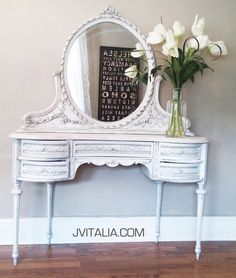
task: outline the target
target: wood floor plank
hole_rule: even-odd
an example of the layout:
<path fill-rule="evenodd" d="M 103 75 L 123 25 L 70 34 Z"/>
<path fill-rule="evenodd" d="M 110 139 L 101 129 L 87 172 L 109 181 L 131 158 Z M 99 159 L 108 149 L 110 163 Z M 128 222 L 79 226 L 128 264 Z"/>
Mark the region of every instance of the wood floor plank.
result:
<path fill-rule="evenodd" d="M 45 245 L 40 245 L 20 246 L 20 257 L 18 265 L 14 268 L 11 258 L 11 246 L 0 246 L 0 278 L 66 278 L 153 278 L 236 278 L 236 242 L 203 242 L 202 246 L 203 252 L 200 260 L 196 262 L 194 251 L 194 242 L 162 242 L 158 244 L 152 243 L 127 243 L 81 244 L 53 245 L 49 247 Z"/>

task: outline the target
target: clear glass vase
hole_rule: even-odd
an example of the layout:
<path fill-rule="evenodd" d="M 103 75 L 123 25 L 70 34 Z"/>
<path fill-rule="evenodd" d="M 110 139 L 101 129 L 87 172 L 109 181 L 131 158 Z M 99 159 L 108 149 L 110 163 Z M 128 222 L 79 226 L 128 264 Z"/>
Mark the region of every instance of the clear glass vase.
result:
<path fill-rule="evenodd" d="M 170 137 L 183 137 L 185 134 L 186 124 L 185 126 L 186 112 L 186 104 L 181 98 L 181 89 L 177 88 L 173 88 L 173 98 L 167 102 L 167 112 L 170 114 L 168 128 L 166 132 L 166 135 Z"/>

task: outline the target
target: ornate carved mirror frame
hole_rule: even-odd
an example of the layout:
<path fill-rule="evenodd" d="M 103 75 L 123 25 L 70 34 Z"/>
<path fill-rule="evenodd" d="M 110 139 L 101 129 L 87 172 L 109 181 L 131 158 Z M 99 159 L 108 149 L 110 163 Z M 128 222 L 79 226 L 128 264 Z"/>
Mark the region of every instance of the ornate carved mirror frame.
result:
<path fill-rule="evenodd" d="M 24 116 L 24 124 L 19 131 L 48 132 L 78 132 L 89 131 L 93 132 L 126 133 L 138 133 L 142 132 L 164 134 L 168 123 L 168 113 L 160 106 L 159 99 L 159 88 L 161 77 L 157 77 L 149 81 L 146 90 L 146 92 L 141 103 L 136 110 L 126 117 L 118 121 L 112 122 L 103 122 L 92 118 L 80 110 L 73 100 L 69 91 L 66 76 L 68 54 L 74 41 L 78 36 L 89 28 L 101 23 L 110 23 L 117 24 L 124 27 L 128 31 L 137 38 L 147 51 L 149 71 L 153 68 L 155 62 L 152 51 L 144 36 L 138 28 L 120 16 L 116 9 L 110 6 L 101 12 L 99 16 L 88 21 L 77 29 L 68 39 L 62 57 L 60 70 L 54 74 L 56 89 L 56 96 L 54 101 L 51 106 L 44 110 L 37 112 L 29 113 Z"/>

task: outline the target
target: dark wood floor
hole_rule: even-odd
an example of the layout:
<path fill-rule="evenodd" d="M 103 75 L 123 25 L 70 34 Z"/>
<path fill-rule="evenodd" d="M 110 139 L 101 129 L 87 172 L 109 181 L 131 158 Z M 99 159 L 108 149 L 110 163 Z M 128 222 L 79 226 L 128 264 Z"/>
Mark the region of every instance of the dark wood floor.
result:
<path fill-rule="evenodd" d="M 46 245 L 20 246 L 20 259 L 18 265 L 14 267 L 11 260 L 11 246 L 0 246 L 0 278 L 8 278 L 12 277 L 17 278 L 52 278 L 70 278 L 74 277 L 87 278 L 129 278 L 133 277 L 144 278 L 178 278 L 236 278 L 236 242 L 202 242 L 203 249 L 201 259 L 196 261 L 194 255 L 194 242 L 162 242 L 158 244 L 152 243 L 122 243 L 112 244 L 108 243 L 102 244 L 55 245 L 48 247 Z"/>

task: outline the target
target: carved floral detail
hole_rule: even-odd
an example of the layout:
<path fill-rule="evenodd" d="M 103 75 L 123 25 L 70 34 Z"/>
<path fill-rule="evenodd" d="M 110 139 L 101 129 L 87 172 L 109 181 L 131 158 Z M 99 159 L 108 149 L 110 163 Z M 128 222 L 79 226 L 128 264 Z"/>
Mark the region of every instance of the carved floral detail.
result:
<path fill-rule="evenodd" d="M 118 153 L 122 152 L 129 153 L 141 153 L 150 154 L 151 152 L 151 145 L 120 145 L 122 144 L 116 145 L 96 144 L 97 145 L 80 144 L 75 146 L 75 153 L 92 152 L 103 152 Z"/>
<path fill-rule="evenodd" d="M 116 167 L 121 163 L 119 161 L 115 160 L 108 160 L 110 161 L 105 161 L 107 162 L 103 163 L 109 167 Z"/>
<path fill-rule="evenodd" d="M 78 167 L 83 164 L 93 164 L 97 166 L 101 166 L 106 165 L 109 167 L 117 167 L 118 165 L 125 166 L 130 166 L 134 164 L 141 164 L 146 166 L 147 168 L 151 162 L 151 159 L 131 159 L 129 158 L 128 160 L 121 158 L 122 159 L 107 158 L 101 159 L 103 158 L 95 158 L 89 157 L 86 159 L 82 159 L 76 158 L 75 160 L 77 168 Z"/>
<path fill-rule="evenodd" d="M 152 100 L 151 104 L 146 108 L 146 112 L 144 113 L 131 124 L 132 125 L 127 128 L 136 129 L 155 130 L 153 129 L 158 130 L 164 133 L 165 132 L 168 125 L 169 117 L 167 113 L 163 110 L 156 107 L 156 105 L 153 100 Z"/>
<path fill-rule="evenodd" d="M 43 176 L 43 177 L 48 176 L 46 177 L 55 176 L 61 176 L 66 175 L 68 171 L 68 167 L 63 165 L 44 166 L 40 165 L 36 165 L 24 164 L 22 167 L 22 172 L 24 175 L 28 175 Z"/>
<path fill-rule="evenodd" d="M 114 16 L 119 16 L 119 14 L 118 10 L 113 7 L 112 7 L 110 4 L 107 8 L 102 10 L 100 14 L 101 16 L 105 15 Z"/>
<path fill-rule="evenodd" d="M 174 156 L 192 157 L 199 158 L 201 153 L 201 151 L 200 146 L 196 147 L 185 147 L 187 148 L 181 147 L 161 147 L 161 154 L 162 156 L 166 156 L 170 157 Z"/>
<path fill-rule="evenodd" d="M 177 177 L 186 178 L 195 177 L 195 178 L 199 176 L 200 171 L 199 166 L 187 167 L 162 167 L 161 165 L 160 170 L 160 175 L 169 178 L 167 177 L 171 177 L 175 178 Z"/>
<path fill-rule="evenodd" d="M 68 146 L 66 145 L 50 145 L 42 144 L 44 145 L 36 144 L 32 144 L 26 143 L 28 144 L 23 144 L 23 148 L 22 149 L 23 153 L 58 153 L 63 153 L 68 152 Z"/>

